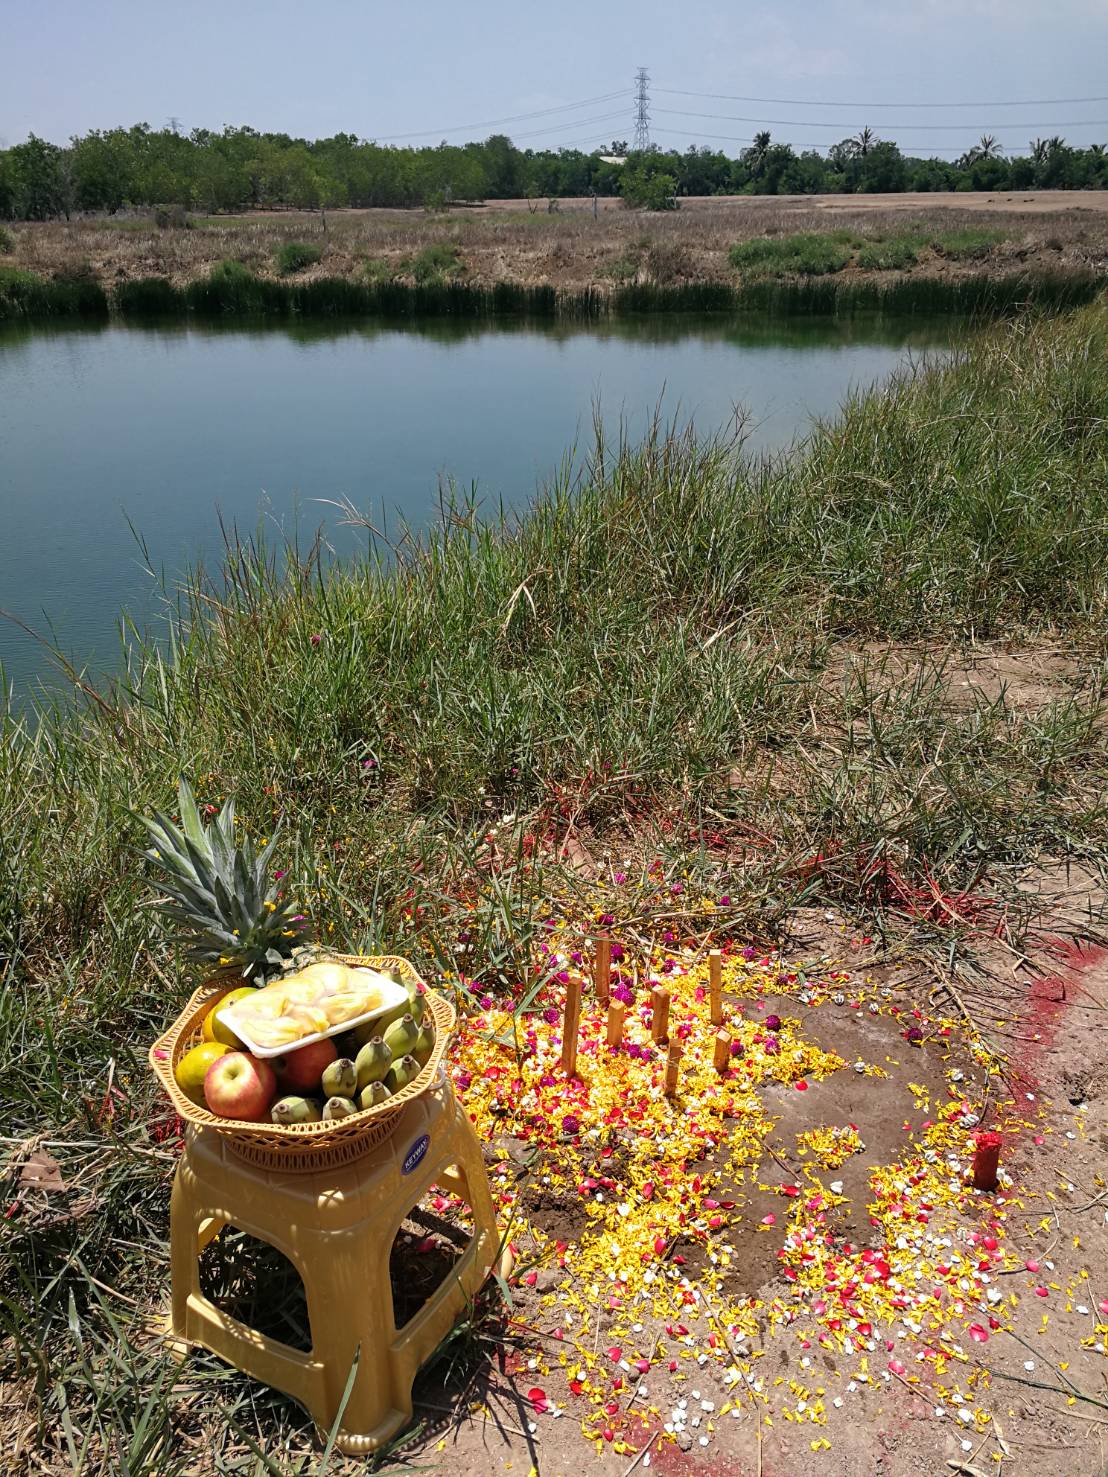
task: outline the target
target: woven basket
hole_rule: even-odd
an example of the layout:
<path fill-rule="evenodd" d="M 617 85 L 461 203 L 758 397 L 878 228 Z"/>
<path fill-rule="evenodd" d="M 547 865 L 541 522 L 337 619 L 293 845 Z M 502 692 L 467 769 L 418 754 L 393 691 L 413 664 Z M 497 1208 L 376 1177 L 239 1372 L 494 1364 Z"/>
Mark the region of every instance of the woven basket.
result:
<path fill-rule="evenodd" d="M 345 1165 L 363 1156 L 390 1136 L 406 1105 L 429 1089 L 438 1076 L 456 1017 L 452 1004 L 433 992 L 425 991 L 425 1003 L 434 1026 L 435 1038 L 432 1054 L 416 1078 L 386 1101 L 342 1119 L 290 1125 L 233 1120 L 217 1116 L 188 1097 L 176 1084 L 175 1067 L 187 1050 L 201 1042 L 203 1021 L 215 1004 L 242 981 L 238 977 L 224 981 L 209 980 L 196 991 L 171 1027 L 149 1048 L 148 1061 L 182 1119 L 199 1128 L 212 1129 L 224 1136 L 239 1155 L 256 1165 L 285 1172 L 316 1172 Z M 398 956 L 336 956 L 343 963 L 383 970 L 396 970 L 404 980 L 424 984 L 410 962 Z"/>

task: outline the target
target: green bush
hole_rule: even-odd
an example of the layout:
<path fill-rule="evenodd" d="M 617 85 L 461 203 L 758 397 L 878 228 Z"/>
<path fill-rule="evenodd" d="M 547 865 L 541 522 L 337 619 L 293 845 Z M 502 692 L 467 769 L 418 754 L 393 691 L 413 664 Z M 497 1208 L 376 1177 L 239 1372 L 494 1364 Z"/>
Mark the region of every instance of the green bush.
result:
<path fill-rule="evenodd" d="M 278 247 L 274 254 L 279 271 L 287 276 L 320 262 L 324 250 L 319 244 L 300 242 L 287 242 Z"/>
<path fill-rule="evenodd" d="M 874 241 L 862 246 L 855 259 L 857 266 L 867 270 L 904 270 L 916 264 L 918 260 L 918 249 L 910 237 L 894 237 L 885 241 Z"/>
<path fill-rule="evenodd" d="M 802 233 L 779 238 L 757 238 L 733 244 L 729 252 L 730 265 L 750 275 L 771 277 L 794 275 L 819 276 L 840 271 L 850 261 L 851 253 L 848 243 L 841 239 L 843 234 Z"/>
<path fill-rule="evenodd" d="M 458 274 L 463 270 L 458 247 L 447 243 L 437 243 L 426 247 L 409 263 L 409 270 L 417 283 L 422 285 L 433 284 Z"/>
<path fill-rule="evenodd" d="M 618 283 L 623 284 L 634 281 L 639 271 L 639 263 L 636 257 L 626 254 L 601 267 L 601 274 L 612 279 Z"/>
<path fill-rule="evenodd" d="M 678 205 L 676 196 L 677 182 L 673 175 L 665 172 L 653 172 L 647 169 L 625 166 L 620 183 L 620 193 L 627 207 L 655 211 L 675 210 Z"/>
<path fill-rule="evenodd" d="M 14 251 L 14 238 L 11 232 L 4 227 L 0 225 L 0 254 L 9 254 Z"/>

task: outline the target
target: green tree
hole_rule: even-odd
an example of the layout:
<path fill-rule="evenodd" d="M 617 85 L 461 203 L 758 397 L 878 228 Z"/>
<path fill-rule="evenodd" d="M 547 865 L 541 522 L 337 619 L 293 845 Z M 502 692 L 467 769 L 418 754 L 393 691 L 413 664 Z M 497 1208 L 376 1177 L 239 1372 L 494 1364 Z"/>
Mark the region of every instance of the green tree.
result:
<path fill-rule="evenodd" d="M 673 174 L 654 168 L 646 162 L 624 165 L 619 192 L 628 207 L 655 211 L 676 209 L 676 179 Z"/>
<path fill-rule="evenodd" d="M 29 220 L 47 220 L 64 213 L 68 217 L 71 206 L 71 182 L 62 148 L 31 134 L 25 143 L 15 146 L 8 152 L 13 172 L 16 213 Z"/>

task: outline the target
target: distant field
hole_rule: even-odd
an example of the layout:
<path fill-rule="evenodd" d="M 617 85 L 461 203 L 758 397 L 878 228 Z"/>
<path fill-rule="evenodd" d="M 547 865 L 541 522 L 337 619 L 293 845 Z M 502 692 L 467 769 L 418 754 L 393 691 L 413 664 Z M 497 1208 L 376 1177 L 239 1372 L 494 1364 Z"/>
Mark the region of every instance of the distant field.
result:
<path fill-rule="evenodd" d="M 189 226 L 158 227 L 148 213 L 11 226 L 12 251 L 0 258 L 0 274 L 20 269 L 48 278 L 60 275 L 94 276 L 106 286 L 157 276 L 183 287 L 230 258 L 257 276 L 302 282 L 328 278 L 375 282 L 549 285 L 561 291 L 738 282 L 744 268 L 731 249 L 746 240 L 818 233 L 853 240 L 851 252 L 831 270 L 848 280 L 901 272 L 949 279 L 1068 272 L 1099 273 L 1108 269 L 1108 192 L 1036 192 L 1024 194 L 946 194 L 688 198 L 677 211 L 651 214 L 625 210 L 617 199 L 593 200 L 531 201 L 502 201 L 438 212 L 392 209 L 331 211 L 325 216 L 300 212 L 262 212 L 237 216 L 193 216 Z M 988 235 L 986 248 L 974 253 L 947 252 L 941 243 L 977 232 Z"/>

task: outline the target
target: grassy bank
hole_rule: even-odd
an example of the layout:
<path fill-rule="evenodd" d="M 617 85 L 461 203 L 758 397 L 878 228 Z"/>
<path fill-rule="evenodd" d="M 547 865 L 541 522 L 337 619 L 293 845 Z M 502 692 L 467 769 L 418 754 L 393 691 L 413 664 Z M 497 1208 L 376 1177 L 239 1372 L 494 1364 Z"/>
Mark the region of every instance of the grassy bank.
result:
<path fill-rule="evenodd" d="M 0 272 L 0 321 L 117 315 L 126 319 L 175 318 L 380 316 L 385 317 L 491 317 L 592 318 L 642 312 L 765 312 L 841 315 L 860 313 L 995 315 L 1029 307 L 1064 309 L 1092 301 L 1103 281 L 1092 271 L 1017 273 L 1008 276 L 863 278 L 755 276 L 738 284 L 701 282 L 667 284 L 647 283 L 560 291 L 549 285 L 528 286 L 506 282 L 488 286 L 442 279 L 419 282 L 353 280 L 321 277 L 301 282 L 256 276 L 236 262 L 226 262 L 205 276 L 180 287 L 162 276 L 123 281 L 105 291 L 97 281 L 43 278 L 21 271 Z"/>
<path fill-rule="evenodd" d="M 280 820 L 292 887 L 335 944 L 398 947 L 426 968 L 475 977 L 478 989 L 517 992 L 526 981 L 553 895 L 579 885 L 557 859 L 567 841 L 601 861 L 616 918 L 638 917 L 638 888 L 655 862 L 674 892 L 722 898 L 720 925 L 744 937 L 769 938 L 798 901 L 833 904 L 869 935 L 906 938 L 923 957 L 965 959 L 978 909 L 1014 948 L 1030 908 L 1022 884 L 1029 868 L 1073 861 L 1102 876 L 1106 868 L 1105 624 L 1108 594 L 1108 309 L 1099 303 L 1065 317 L 996 327 L 946 368 L 925 369 L 852 402 L 786 461 L 748 464 L 734 447 L 659 430 L 640 447 L 598 444 L 580 487 L 555 482 L 524 518 L 490 525 L 464 504 L 446 510 L 438 533 L 373 549 L 363 564 L 331 570 L 307 551 L 234 548 L 217 580 L 196 576 L 181 597 L 171 650 L 161 655 L 129 632 L 126 671 L 112 686 L 79 686 L 77 707 L 4 717 L 0 743 L 0 1049 L 10 1143 L 44 1132 L 73 1190 L 66 1212 L 40 1222 L 16 1210 L 5 1223 L 0 1308 L 7 1385 L 25 1408 L 17 1426 L 48 1469 L 69 1470 L 64 1420 L 90 1444 L 85 1471 L 169 1473 L 182 1450 L 211 1471 L 242 1433 L 265 1448 L 299 1422 L 292 1408 L 204 1360 L 180 1384 L 145 1324 L 166 1274 L 163 1238 L 172 1153 L 141 1053 L 190 988 L 139 903 L 133 809 L 165 804 L 183 767 L 209 803 L 234 790 L 251 830 L 268 836 Z M 930 890 L 972 898 L 954 918 L 910 901 Z M 1036 683 L 1003 679 L 1016 652 Z"/>
<path fill-rule="evenodd" d="M 820 202 L 763 198 L 683 200 L 681 210 L 658 215 L 602 206 L 595 216 L 589 201 L 563 201 L 556 212 L 534 211 L 524 201 L 495 208 L 436 212 L 389 210 L 328 212 L 325 226 L 318 215 L 290 212 L 166 219 L 129 215 L 13 225 L 2 265 L 48 284 L 55 279 L 90 281 L 128 311 L 193 312 L 219 297 L 212 311 L 225 311 L 230 285 L 203 286 L 236 271 L 265 285 L 249 292 L 267 312 L 341 311 L 418 313 L 448 311 L 486 314 L 493 311 L 551 313 L 551 293 L 562 312 L 607 311 L 630 289 L 639 304 L 733 305 L 739 290 L 807 279 L 816 271 L 840 278 L 839 303 L 886 290 L 890 277 L 947 296 L 947 310 L 956 311 L 971 282 L 1102 277 L 1108 258 L 1108 213 L 1099 194 L 1044 210 L 1034 197 L 968 204 L 922 196 L 884 200 L 835 196 Z"/>

